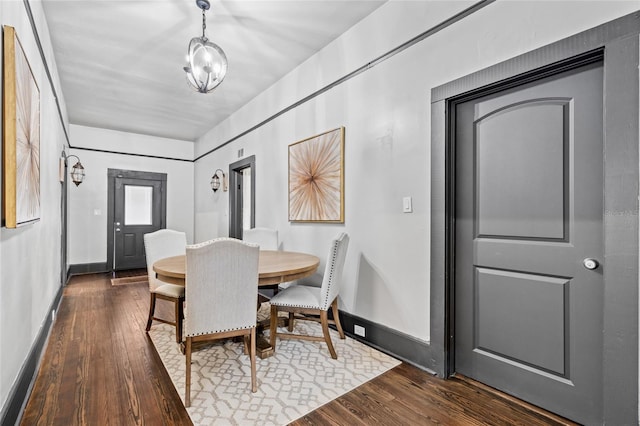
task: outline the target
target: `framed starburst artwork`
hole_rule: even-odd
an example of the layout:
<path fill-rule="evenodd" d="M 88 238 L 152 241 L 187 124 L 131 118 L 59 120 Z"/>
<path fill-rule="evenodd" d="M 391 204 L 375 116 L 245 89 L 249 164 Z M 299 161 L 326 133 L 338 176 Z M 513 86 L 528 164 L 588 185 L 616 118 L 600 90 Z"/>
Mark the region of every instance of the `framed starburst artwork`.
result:
<path fill-rule="evenodd" d="M 21 44 L 12 26 L 4 26 L 3 58 L 4 62 L 3 73 L 3 213 L 4 224 L 8 228 L 14 228 L 39 221 L 40 217 L 40 106 L 39 89 Z"/>
<path fill-rule="evenodd" d="M 289 145 L 289 222 L 317 222 L 344 223 L 344 138 L 345 130 L 343 126 Z"/>

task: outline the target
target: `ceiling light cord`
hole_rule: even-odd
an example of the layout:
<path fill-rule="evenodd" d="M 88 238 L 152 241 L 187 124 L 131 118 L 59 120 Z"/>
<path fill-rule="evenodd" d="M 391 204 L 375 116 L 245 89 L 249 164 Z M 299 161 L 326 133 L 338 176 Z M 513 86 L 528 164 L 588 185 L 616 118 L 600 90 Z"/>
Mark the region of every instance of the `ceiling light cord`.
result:
<path fill-rule="evenodd" d="M 205 40 L 207 40 L 206 35 L 205 37 L 206 23 L 205 10 L 203 7 L 202 12 L 202 38 Z"/>

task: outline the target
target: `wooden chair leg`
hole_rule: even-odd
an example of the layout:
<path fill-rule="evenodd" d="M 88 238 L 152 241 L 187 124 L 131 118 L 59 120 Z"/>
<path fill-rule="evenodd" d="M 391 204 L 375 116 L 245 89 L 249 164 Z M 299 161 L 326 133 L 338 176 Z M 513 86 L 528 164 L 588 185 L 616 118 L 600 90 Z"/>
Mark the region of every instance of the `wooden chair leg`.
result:
<path fill-rule="evenodd" d="M 252 391 L 253 393 L 257 392 L 256 365 L 256 327 L 251 328 L 250 341 L 251 339 L 250 348 L 250 352 L 251 374 Z"/>
<path fill-rule="evenodd" d="M 331 308 L 332 306 L 332 312 L 335 324 L 340 336 L 340 339 L 345 339 L 345 335 L 340 322 L 338 308 L 337 297 L 332 303 Z"/>
<path fill-rule="evenodd" d="M 250 355 L 250 346 L 249 337 L 245 335 L 244 337 L 243 335 L 243 347 L 244 347 L 243 351 L 244 355 Z"/>
<path fill-rule="evenodd" d="M 293 332 L 294 326 L 294 322 L 295 316 L 293 312 L 289 312 L 288 330 L 289 332 Z"/>
<path fill-rule="evenodd" d="M 275 353 L 276 341 L 277 328 L 278 316 L 278 311 L 276 306 L 271 305 L 270 317 L 270 345 Z"/>
<path fill-rule="evenodd" d="M 337 360 L 337 355 L 333 346 L 329 332 L 328 323 L 328 311 L 321 311 L 320 314 L 322 328 L 325 340 L 332 358 Z"/>
<path fill-rule="evenodd" d="M 156 301 L 156 294 L 152 292 L 151 294 L 150 292 L 150 307 L 146 329 L 147 333 L 150 330 L 153 320 Z"/>
<path fill-rule="evenodd" d="M 190 407 L 190 401 L 191 379 L 191 367 L 192 345 L 192 338 L 187 336 L 186 341 L 185 357 L 186 361 L 185 388 L 185 407 Z"/>

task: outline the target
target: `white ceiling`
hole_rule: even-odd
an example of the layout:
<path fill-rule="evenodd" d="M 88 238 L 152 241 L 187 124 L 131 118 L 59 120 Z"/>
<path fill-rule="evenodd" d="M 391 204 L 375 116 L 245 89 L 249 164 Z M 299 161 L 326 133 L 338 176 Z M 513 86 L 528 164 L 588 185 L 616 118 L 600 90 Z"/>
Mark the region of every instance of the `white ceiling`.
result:
<path fill-rule="evenodd" d="M 325 1 L 299 0 L 276 1 L 212 0 L 207 16 L 207 37 L 224 50 L 229 60 L 228 74 L 221 85 L 208 95 L 197 93 L 187 86 L 183 68 L 189 39 L 202 33 L 201 11 L 193 0 L 42 0 L 70 122 L 74 124 L 194 141 L 385 2 L 362 0 Z"/>

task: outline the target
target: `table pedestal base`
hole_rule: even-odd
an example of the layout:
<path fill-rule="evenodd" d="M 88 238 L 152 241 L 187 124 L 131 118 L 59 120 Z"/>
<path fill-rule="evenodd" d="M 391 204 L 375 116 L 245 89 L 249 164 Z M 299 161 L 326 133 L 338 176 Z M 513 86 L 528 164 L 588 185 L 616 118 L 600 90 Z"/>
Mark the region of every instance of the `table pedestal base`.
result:
<path fill-rule="evenodd" d="M 263 336 L 259 336 L 256 340 L 256 354 L 260 359 L 264 359 L 274 355 L 274 350 L 269 341 Z"/>
<path fill-rule="evenodd" d="M 268 338 L 263 335 L 264 330 L 269 329 L 270 325 L 270 319 L 268 318 L 257 322 L 256 354 L 259 358 L 264 359 L 273 355 L 274 354 L 274 350 L 269 341 Z M 278 327 L 287 327 L 289 321 L 288 317 L 278 316 Z"/>

